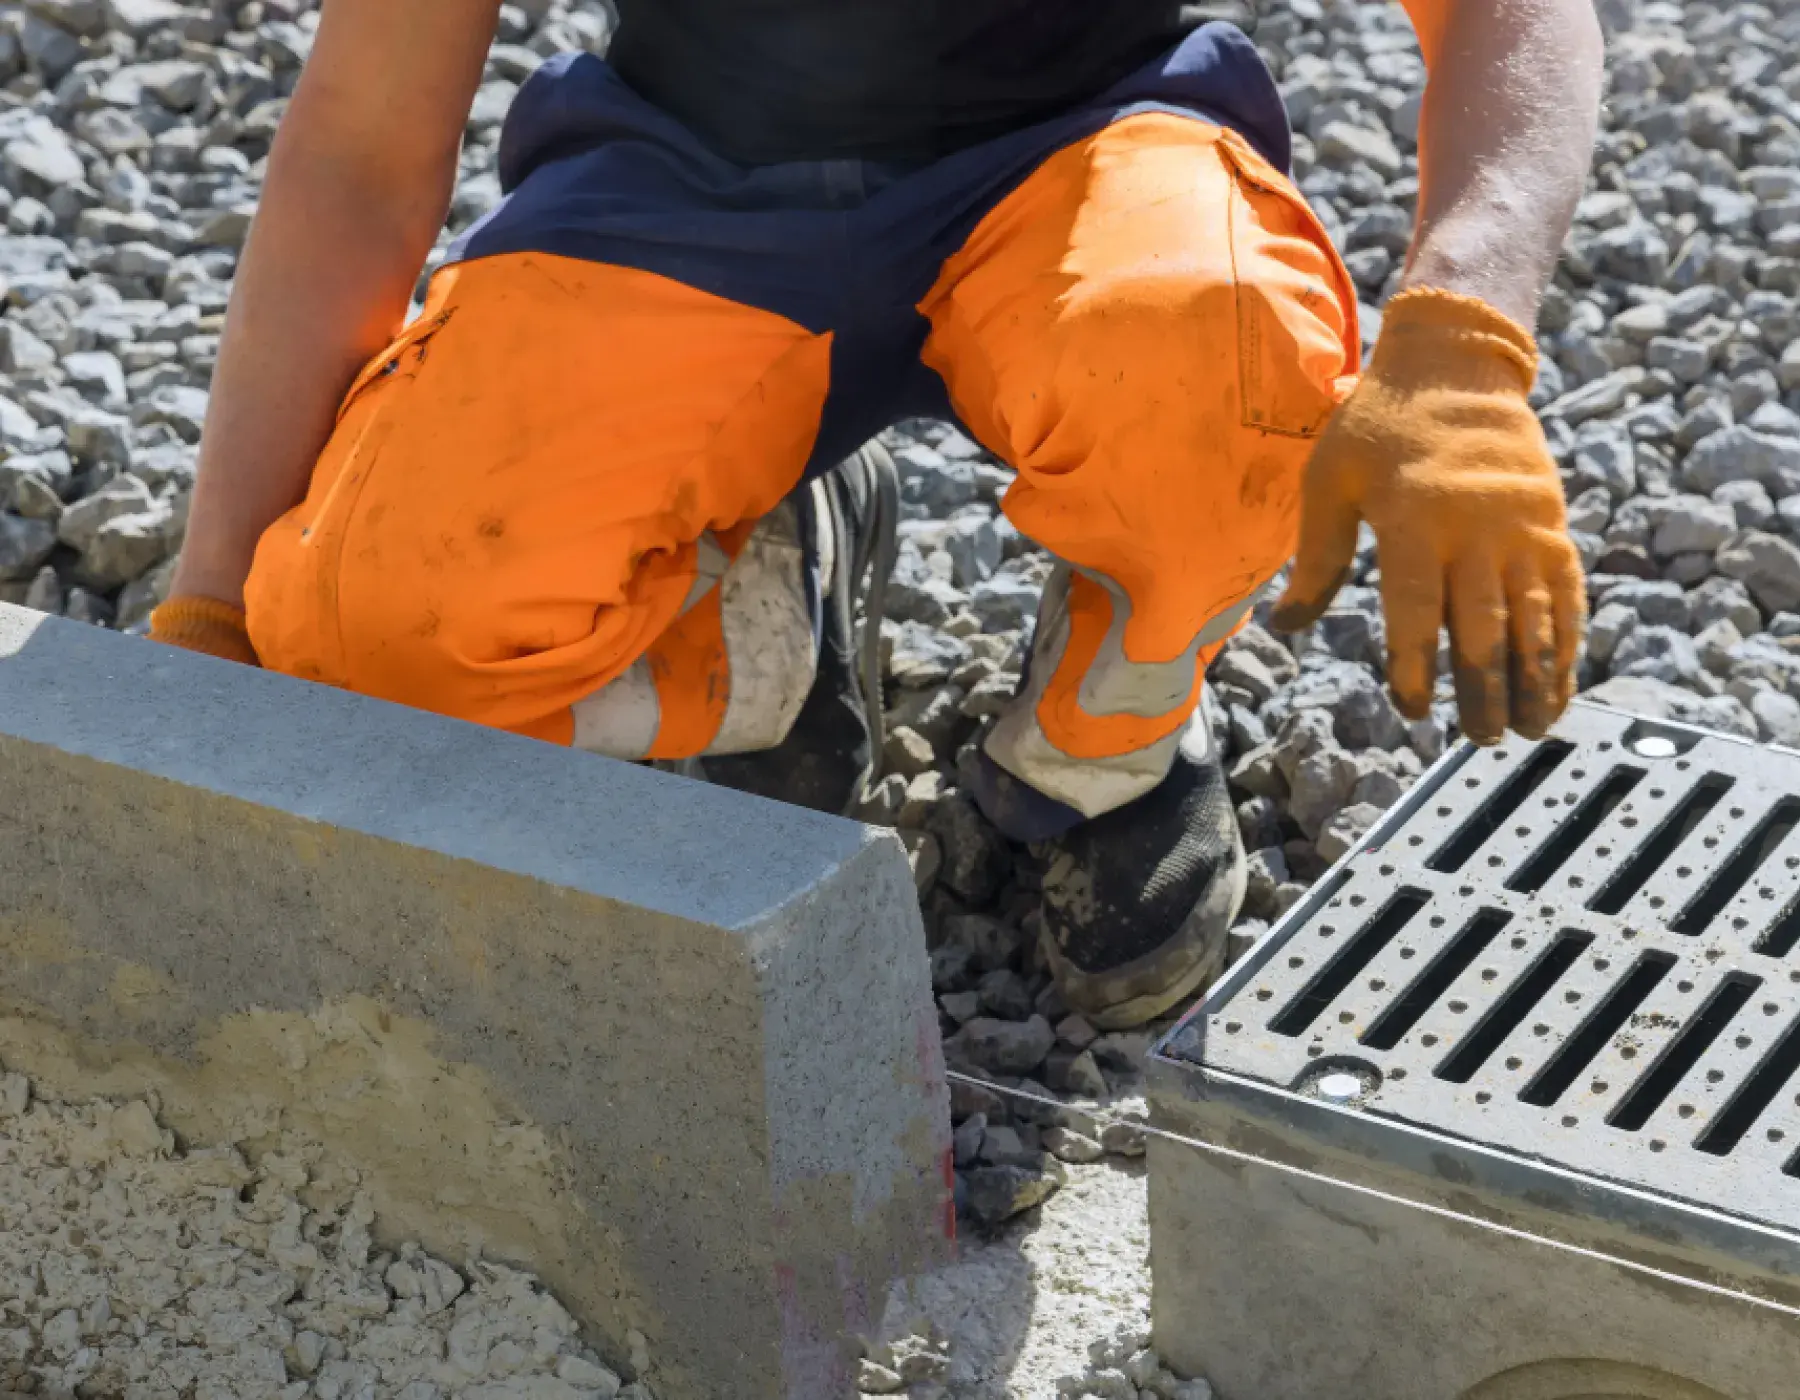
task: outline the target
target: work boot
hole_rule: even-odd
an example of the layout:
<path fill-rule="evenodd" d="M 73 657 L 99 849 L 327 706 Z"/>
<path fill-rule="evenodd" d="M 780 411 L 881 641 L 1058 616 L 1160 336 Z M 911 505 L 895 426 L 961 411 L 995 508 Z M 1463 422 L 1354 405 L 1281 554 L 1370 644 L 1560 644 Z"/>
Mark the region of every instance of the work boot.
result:
<path fill-rule="evenodd" d="M 1246 858 L 1216 749 L 1203 721 L 1192 726 L 1167 779 L 1144 796 L 1031 848 L 1049 861 L 1043 879 L 1043 950 L 1066 1002 L 1098 1029 L 1123 1029 L 1148 1022 L 1204 989 L 1223 971 L 1228 932 L 1240 909 L 1246 885 Z"/>
<path fill-rule="evenodd" d="M 718 784 L 790 804 L 841 815 L 852 813 L 878 778 L 883 743 L 880 632 L 886 589 L 897 555 L 898 479 L 894 461 L 883 445 L 873 442 L 802 490 L 803 518 L 810 519 L 820 580 L 820 647 L 815 683 L 790 733 L 780 746 L 764 752 L 700 760 L 697 775 Z M 867 620 L 859 634 L 858 613 Z"/>

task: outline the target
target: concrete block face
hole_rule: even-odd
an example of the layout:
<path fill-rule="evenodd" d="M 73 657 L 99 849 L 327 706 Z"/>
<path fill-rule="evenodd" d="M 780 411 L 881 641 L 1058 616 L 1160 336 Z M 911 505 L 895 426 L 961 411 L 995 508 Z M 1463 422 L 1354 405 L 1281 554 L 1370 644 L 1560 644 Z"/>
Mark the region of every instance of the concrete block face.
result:
<path fill-rule="evenodd" d="M 1458 1396 L 1512 1368 L 1593 1359 L 1648 1364 L 1733 1397 L 1778 1393 L 1717 1353 L 1767 1345 L 1771 1327 L 1790 1358 L 1800 1338 L 1796 1319 L 1714 1300 L 1712 1344 L 1689 1350 L 1671 1340 L 1705 1338 L 1659 1316 L 1674 1295 L 1692 1312 L 1703 1295 L 1620 1268 L 1353 1195 L 1278 1174 L 1283 1163 L 1689 1278 L 1715 1280 L 1753 1294 L 1796 1299 L 1800 1291 L 1800 773 L 1800 755 L 1580 705 L 1547 741 L 1454 751 L 1168 1036 L 1152 1061 L 1153 1107 L 1165 1128 L 1275 1164 L 1222 1169 L 1189 1146 L 1152 1155 L 1152 1230 L 1159 1347 L 1178 1359 L 1228 1285 L 1197 1243 L 1223 1231 L 1267 1234 L 1249 1253 L 1270 1285 L 1242 1288 L 1234 1308 L 1269 1307 L 1254 1325 L 1307 1359 L 1280 1382 L 1227 1366 L 1226 1400 L 1331 1394 L 1356 1351 L 1338 1321 L 1300 1320 L 1327 1284 L 1384 1342 L 1353 1389 L 1385 1396 Z M 1339 1241 L 1348 1274 L 1319 1266 L 1343 1220 L 1369 1248 Z M 1555 1388 L 1544 1395 L 1661 1393 Z M 1490 1346 L 1493 1329 L 1523 1341 Z"/>
<path fill-rule="evenodd" d="M 659 1397 L 836 1397 L 850 1393 L 858 1332 L 870 1329 L 893 1276 L 934 1263 L 946 1249 L 948 1113 L 924 941 L 903 849 L 889 833 L 0 606 L 0 1062 L 67 1096 L 155 1091 L 171 1125 L 192 1142 L 316 1152 L 345 1165 L 376 1203 L 379 1228 L 454 1257 L 472 1248 L 540 1272 L 617 1360 L 632 1327 L 649 1339 Z"/>

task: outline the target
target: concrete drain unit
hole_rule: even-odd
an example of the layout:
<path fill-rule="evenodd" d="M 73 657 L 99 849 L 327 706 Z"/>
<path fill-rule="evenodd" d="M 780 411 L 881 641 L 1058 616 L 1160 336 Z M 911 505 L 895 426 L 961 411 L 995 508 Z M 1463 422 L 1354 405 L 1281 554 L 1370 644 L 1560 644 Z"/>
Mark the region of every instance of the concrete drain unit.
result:
<path fill-rule="evenodd" d="M 1156 1136 L 1150 1154 L 1156 1345 L 1173 1364 L 1211 1376 L 1224 1400 L 1601 1400 L 1773 1400 L 1800 1395 L 1800 754 L 1580 705 L 1545 742 L 1454 751 L 1161 1043 L 1151 1061 Z"/>

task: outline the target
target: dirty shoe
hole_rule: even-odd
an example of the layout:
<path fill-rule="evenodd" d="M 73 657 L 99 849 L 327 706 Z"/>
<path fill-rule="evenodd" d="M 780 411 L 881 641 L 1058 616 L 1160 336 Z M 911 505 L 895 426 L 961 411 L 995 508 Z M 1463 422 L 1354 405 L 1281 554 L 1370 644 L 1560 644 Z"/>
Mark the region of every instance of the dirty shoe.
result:
<path fill-rule="evenodd" d="M 1145 796 L 1033 848 L 1049 860 L 1043 880 L 1043 950 L 1066 1001 L 1099 1029 L 1120 1029 L 1148 1022 L 1198 993 L 1223 970 L 1228 931 L 1242 906 L 1247 864 L 1223 772 L 1203 725 L 1194 726 L 1167 779 Z"/>
<path fill-rule="evenodd" d="M 780 746 L 765 752 L 700 760 L 698 775 L 718 784 L 796 805 L 836 814 L 849 814 L 877 779 L 883 742 L 879 622 L 897 550 L 898 482 L 894 460 L 879 443 L 873 442 L 804 489 L 814 533 L 813 551 L 820 577 L 820 645 L 815 683 L 791 731 Z M 858 614 L 874 622 L 859 629 Z"/>

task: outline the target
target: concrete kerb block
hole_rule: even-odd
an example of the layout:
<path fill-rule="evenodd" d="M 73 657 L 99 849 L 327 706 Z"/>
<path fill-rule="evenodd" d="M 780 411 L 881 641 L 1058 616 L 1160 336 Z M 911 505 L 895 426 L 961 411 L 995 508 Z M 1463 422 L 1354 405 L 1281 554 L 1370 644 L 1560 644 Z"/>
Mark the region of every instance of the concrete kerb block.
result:
<path fill-rule="evenodd" d="M 534 1268 L 576 1312 L 601 1351 L 622 1362 L 629 1329 L 647 1337 L 658 1397 L 836 1397 L 851 1393 L 858 1335 L 874 1330 L 891 1279 L 937 1263 L 948 1250 L 947 1101 L 923 936 L 904 851 L 891 834 L 0 605 L 0 1060 L 58 1096 L 152 1093 L 185 1141 L 299 1153 L 316 1164 L 314 1189 L 367 1191 L 385 1240 L 412 1238 L 452 1258 L 474 1251 Z"/>

